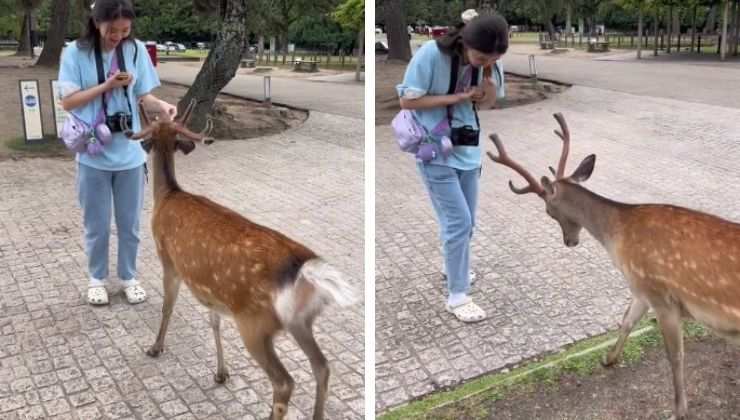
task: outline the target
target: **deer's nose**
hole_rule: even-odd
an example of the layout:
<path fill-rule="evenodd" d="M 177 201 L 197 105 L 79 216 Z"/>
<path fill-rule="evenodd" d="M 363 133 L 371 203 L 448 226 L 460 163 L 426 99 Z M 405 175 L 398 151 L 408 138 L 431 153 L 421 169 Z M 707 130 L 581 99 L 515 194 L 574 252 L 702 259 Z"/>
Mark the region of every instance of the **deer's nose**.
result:
<path fill-rule="evenodd" d="M 566 238 L 564 242 L 567 247 L 573 247 L 577 246 L 579 242 L 578 239 L 570 239 Z"/>

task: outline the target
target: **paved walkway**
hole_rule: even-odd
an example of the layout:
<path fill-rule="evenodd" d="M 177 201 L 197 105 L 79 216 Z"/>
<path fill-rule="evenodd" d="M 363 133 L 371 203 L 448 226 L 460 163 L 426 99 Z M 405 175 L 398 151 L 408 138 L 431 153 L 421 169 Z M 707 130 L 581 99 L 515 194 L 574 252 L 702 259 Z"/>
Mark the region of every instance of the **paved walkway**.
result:
<path fill-rule="evenodd" d="M 639 61 L 633 58 L 635 53 L 614 55 L 597 60 L 574 59 L 562 57 L 538 55 L 535 60 L 539 77 L 578 85 L 599 88 L 645 96 L 676 99 L 689 102 L 740 108 L 740 68 L 740 61 L 736 60 L 726 63 L 692 60 L 687 57 L 685 61 L 661 55 L 658 59 L 650 58 Z M 505 70 L 524 75 L 529 75 L 529 54 L 519 53 L 517 47 L 513 46 L 512 51 L 504 57 Z"/>
<path fill-rule="evenodd" d="M 545 215 L 543 203 L 534 195 L 518 196 L 509 191 L 507 181 L 523 182 L 512 171 L 486 160 L 483 164 L 477 226 L 473 242 L 473 267 L 480 275 L 471 295 L 488 313 L 489 319 L 476 325 L 463 325 L 444 311 L 445 286 L 440 272 L 443 267 L 435 217 L 410 155 L 399 152 L 388 127 L 377 126 L 376 146 L 376 407 L 382 411 L 450 385 L 516 365 L 585 338 L 616 328 L 629 299 L 625 281 L 611 266 L 603 249 L 585 232 L 580 246 L 570 250 L 563 245 L 559 225 Z M 626 202 L 664 202 L 693 207 L 740 222 L 740 171 L 736 170 L 740 155 L 740 113 L 739 109 L 577 86 L 558 96 L 532 105 L 480 113 L 484 133 L 498 132 L 511 155 L 538 176 L 548 174 L 547 166 L 557 163 L 561 141 L 551 132 L 557 125 L 551 114 L 562 111 L 569 123 L 573 138 L 568 168 L 572 171 L 589 152 L 598 154 L 595 173 L 585 186 L 607 197 Z M 590 78 L 590 70 L 583 70 L 582 79 Z M 487 140 L 485 149 L 494 149 Z"/>
<path fill-rule="evenodd" d="M 307 80 L 271 77 L 271 90 L 273 102 L 317 111 L 360 119 L 364 119 L 364 83 L 356 82 L 347 82 L 347 76 L 331 79 Z M 261 101 L 264 97 L 264 77 L 258 76 L 237 74 L 225 88 L 222 92 Z M 161 80 L 170 82 L 189 85 L 194 81 L 199 69 L 185 64 L 169 62 L 158 64 L 158 70 Z"/>
<path fill-rule="evenodd" d="M 212 377 L 216 369 L 215 348 L 206 310 L 196 302 L 186 288 L 182 288 L 169 329 L 165 353 L 157 360 L 143 354 L 153 341 L 160 323 L 162 298 L 161 270 L 149 227 L 151 212 L 151 189 L 146 193 L 138 276 L 149 293 L 149 300 L 132 308 L 118 295 L 109 307 L 93 308 L 84 302 L 87 279 L 80 212 L 76 202 L 74 162 L 69 160 L 34 159 L 0 162 L 0 378 L 0 419 L 95 419 L 100 418 L 155 419 L 266 419 L 273 394 L 267 377 L 248 355 L 232 322 L 226 320 L 223 331 L 225 359 L 232 375 L 225 385 L 214 384 Z M 225 141 L 197 149 L 190 156 L 177 156 L 178 178 L 182 187 L 228 206 L 255 221 L 278 230 L 306 244 L 346 273 L 360 294 L 363 290 L 363 152 L 364 126 L 361 118 L 313 111 L 303 127 L 274 136 L 243 141 Z M 333 371 L 327 413 L 330 419 L 360 419 L 364 412 L 364 309 L 362 303 L 346 310 L 330 309 L 317 321 L 317 339 L 328 358 Z M 289 419 L 309 418 L 314 402 L 314 382 L 309 363 L 292 339 L 282 335 L 277 341 L 278 353 L 297 382 Z M 362 106 L 362 94 L 353 86 L 336 85 L 348 93 L 347 108 Z M 115 255 L 116 238 L 113 234 L 111 255 Z M 313 108 L 310 103 L 293 104 Z"/>

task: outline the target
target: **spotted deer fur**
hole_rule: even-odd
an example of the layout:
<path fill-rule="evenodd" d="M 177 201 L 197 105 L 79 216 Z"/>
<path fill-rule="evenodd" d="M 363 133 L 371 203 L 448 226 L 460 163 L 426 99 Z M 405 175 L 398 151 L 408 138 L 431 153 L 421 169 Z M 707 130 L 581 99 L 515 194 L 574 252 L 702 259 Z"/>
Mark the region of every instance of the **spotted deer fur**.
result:
<path fill-rule="evenodd" d="M 603 364 L 610 366 L 617 362 L 621 355 L 627 337 L 635 325 L 651 306 L 655 312 L 664 341 L 673 376 L 674 392 L 674 419 L 685 419 L 688 411 L 685 387 L 682 317 L 693 318 L 740 345 L 740 225 L 709 214 L 670 205 L 652 204 L 633 205 L 616 202 L 600 196 L 579 185 L 590 177 L 595 165 L 595 155 L 587 156 L 570 177 L 564 174 L 571 136 L 562 114 L 554 114 L 562 130 L 556 133 L 563 141 L 563 147 L 557 171 L 551 168 L 555 181 L 543 176 L 538 183 L 533 176 L 508 156 L 499 138 L 495 134 L 490 137 L 498 151 L 498 156 L 488 152 L 488 156 L 497 163 L 510 167 L 523 176 L 529 185 L 519 189 L 510 182 L 509 187 L 517 194 L 535 193 L 545 201 L 547 214 L 560 224 L 565 244 L 570 247 L 578 245 L 580 232 L 583 227 L 606 249 L 615 267 L 621 271 L 628 282 L 632 298 L 621 325 L 617 342 L 607 355 Z"/>
<path fill-rule="evenodd" d="M 309 249 L 278 232 L 252 222 L 239 214 L 204 197 L 185 192 L 178 184 L 175 177 L 174 152 L 179 150 L 186 154 L 195 148 L 194 140 L 208 144 L 214 141 L 205 133 L 192 133 L 185 127 L 193 107 L 193 102 L 179 121 L 149 121 L 143 108 L 140 112 L 147 125 L 139 134 L 127 133 L 131 138 L 141 140 L 144 148 L 152 153 L 154 200 L 152 228 L 157 251 L 163 267 L 164 296 L 161 325 L 155 342 L 146 353 L 154 358 L 163 351 L 165 335 L 182 280 L 197 300 L 210 309 L 210 321 L 216 342 L 217 362 L 216 382 L 223 383 L 229 376 L 224 363 L 219 321 L 223 315 L 233 318 L 247 350 L 268 376 L 273 386 L 272 420 L 285 417 L 295 382 L 275 354 L 273 342 L 275 335 L 282 329 L 289 331 L 309 360 L 317 383 L 313 419 L 323 419 L 328 390 L 329 366 L 313 335 L 312 324 L 326 304 L 335 303 L 345 307 L 354 301 L 353 292 L 340 273 Z"/>

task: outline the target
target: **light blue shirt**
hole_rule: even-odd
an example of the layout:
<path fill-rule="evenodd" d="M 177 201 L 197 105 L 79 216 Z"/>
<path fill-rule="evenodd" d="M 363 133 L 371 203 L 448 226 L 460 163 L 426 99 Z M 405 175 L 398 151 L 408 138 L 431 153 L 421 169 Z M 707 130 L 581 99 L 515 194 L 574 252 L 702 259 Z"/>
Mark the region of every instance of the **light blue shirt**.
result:
<path fill-rule="evenodd" d="M 141 126 L 137 103 L 138 99 L 160 85 L 159 77 L 151 62 L 143 43 L 139 41 L 126 41 L 123 45 L 123 53 L 127 71 L 133 75 L 133 83 L 128 86 L 128 91 L 133 117 L 132 129 L 136 132 L 141 131 Z M 91 45 L 90 50 L 80 48 L 76 41 L 69 44 L 62 53 L 58 80 L 63 97 L 78 91 L 88 89 L 99 84 L 94 49 Z M 79 163 L 101 170 L 121 171 L 139 167 L 146 162 L 146 154 L 138 142 L 129 140 L 122 132 L 113 133 L 113 141 L 104 147 L 104 152 L 96 157 L 85 153 L 78 153 L 76 159 Z M 101 95 L 92 101 L 71 111 L 84 122 L 92 125 L 102 108 Z M 118 112 L 130 113 L 123 90 L 119 88 L 106 92 L 108 115 Z M 115 51 L 102 52 L 104 76 L 107 80 Z M 134 48 L 139 48 L 134 64 Z"/>
<path fill-rule="evenodd" d="M 415 53 L 407 67 L 403 82 L 396 87 L 399 97 L 414 99 L 427 95 L 446 95 L 449 89 L 452 60 L 450 56 L 440 51 L 435 41 L 428 41 Z M 439 142 L 443 136 L 449 137 L 450 132 L 446 107 L 412 110 L 417 120 L 427 131 L 434 142 Z M 443 165 L 462 170 L 478 169 L 481 165 L 481 151 L 480 146 L 455 146 L 451 155 L 445 160 L 442 156 L 438 156 L 429 163 Z M 466 101 L 453 106 L 452 126 L 457 127 L 466 125 L 479 129 L 471 101 Z M 472 72 L 472 65 L 463 65 L 458 76 L 456 92 L 461 92 L 471 84 Z M 497 88 L 496 96 L 500 98 L 505 96 L 503 66 L 500 60 L 495 63 L 499 71 L 493 70 L 495 83 Z M 483 75 L 480 70 L 478 86 L 482 84 Z"/>

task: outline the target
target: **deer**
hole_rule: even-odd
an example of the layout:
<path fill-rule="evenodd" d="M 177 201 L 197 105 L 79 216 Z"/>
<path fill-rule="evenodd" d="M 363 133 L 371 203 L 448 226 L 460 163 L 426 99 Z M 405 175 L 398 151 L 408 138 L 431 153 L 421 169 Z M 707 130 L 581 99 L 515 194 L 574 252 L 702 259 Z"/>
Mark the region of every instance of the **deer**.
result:
<path fill-rule="evenodd" d="M 286 416 L 294 382 L 276 354 L 273 342 L 279 331 L 287 330 L 308 358 L 316 383 L 316 392 L 313 419 L 323 419 L 328 391 L 330 370 L 326 359 L 314 337 L 312 326 L 322 309 L 332 303 L 344 308 L 356 302 L 355 292 L 340 272 L 308 248 L 276 231 L 252 222 L 238 213 L 201 196 L 185 192 L 175 178 L 175 152 L 180 151 L 186 155 L 195 150 L 195 141 L 209 145 L 215 140 L 208 136 L 213 125 L 209 118 L 204 130 L 197 134 L 189 130 L 187 124 L 196 103 L 193 99 L 181 117 L 172 121 L 165 119 L 151 121 L 140 103 L 139 108 L 145 127 L 136 134 L 126 126 L 126 133 L 131 140 L 140 141 L 142 146 L 152 157 L 153 191 L 152 232 L 163 272 L 163 300 L 161 324 L 155 341 L 145 354 L 157 358 L 163 351 L 165 337 L 181 282 L 185 283 L 195 298 L 210 310 L 210 325 L 214 334 L 217 357 L 216 383 L 223 384 L 230 375 L 224 362 L 220 325 L 223 316 L 233 319 L 248 352 L 270 379 L 274 391 L 270 419 L 279 420 Z"/>
<path fill-rule="evenodd" d="M 607 367 L 612 366 L 620 359 L 626 340 L 633 328 L 651 307 L 654 311 L 664 343 L 672 374 L 674 393 L 673 419 L 686 419 L 688 415 L 685 378 L 682 320 L 686 318 L 695 320 L 736 344 L 740 344 L 740 225 L 706 213 L 667 204 L 625 204 L 601 196 L 579 185 L 591 177 L 597 156 L 589 154 L 569 176 L 564 176 L 570 145 L 570 132 L 562 114 L 556 113 L 554 117 L 561 128 L 554 133 L 562 140 L 562 148 L 557 170 L 550 168 L 554 181 L 543 175 L 539 182 L 522 166 L 510 158 L 497 134 L 489 135 L 498 153 L 486 152 L 490 160 L 514 170 L 529 184 L 518 188 L 509 180 L 509 188 L 516 194 L 534 193 L 545 202 L 546 213 L 560 224 L 564 243 L 568 247 L 578 246 L 580 232 L 585 228 L 605 249 L 614 265 L 628 282 L 631 299 L 620 326 L 617 341 L 604 357 L 602 364 Z"/>

